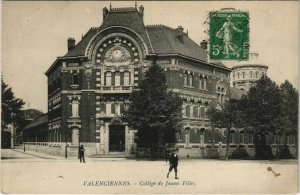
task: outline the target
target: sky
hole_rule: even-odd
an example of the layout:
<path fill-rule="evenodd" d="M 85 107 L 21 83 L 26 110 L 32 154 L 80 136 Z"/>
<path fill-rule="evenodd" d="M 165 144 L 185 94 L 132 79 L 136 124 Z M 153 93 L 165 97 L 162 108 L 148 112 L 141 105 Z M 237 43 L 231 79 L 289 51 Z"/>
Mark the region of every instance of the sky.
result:
<path fill-rule="evenodd" d="M 44 74 L 58 56 L 64 56 L 67 51 L 67 41 L 68 37 L 74 37 L 77 43 L 90 28 L 100 26 L 102 22 L 102 8 L 109 7 L 110 2 L 103 1 L 99 2 L 95 1 L 90 2 L 76 1 L 34 1 L 30 2 L 20 1 L 3 1 L 2 6 L 2 25 L 1 29 L 2 45 L 1 65 L 4 82 L 11 86 L 16 96 L 23 99 L 27 103 L 24 108 L 34 108 L 47 113 L 47 78 Z M 161 24 L 174 28 L 181 26 L 188 32 L 189 37 L 198 43 L 207 38 L 208 25 L 203 23 L 208 19 L 209 12 L 219 10 L 223 8 L 234 8 L 238 10 L 250 12 L 250 52 L 259 53 L 258 62 L 269 66 L 268 76 L 278 84 L 282 83 L 287 79 L 298 89 L 299 19 L 299 9 L 297 1 L 247 1 L 223 2 L 211 1 L 180 1 L 176 2 L 138 1 L 137 6 L 144 5 L 144 25 Z M 134 7 L 134 1 L 111 1 L 113 8 L 120 7 Z M 226 62 L 227 67 L 231 67 L 236 63 Z"/>

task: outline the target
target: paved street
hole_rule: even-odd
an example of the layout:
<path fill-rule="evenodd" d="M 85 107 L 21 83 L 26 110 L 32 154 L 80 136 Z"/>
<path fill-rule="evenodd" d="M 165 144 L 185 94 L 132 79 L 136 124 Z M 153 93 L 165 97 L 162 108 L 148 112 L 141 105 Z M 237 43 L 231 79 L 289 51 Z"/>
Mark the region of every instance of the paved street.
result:
<path fill-rule="evenodd" d="M 55 157 L 51 158 L 45 155 L 31 154 L 25 154 L 19 150 L 1 150 L 2 158 L 1 168 L 2 174 L 1 182 L 2 193 L 140 193 L 167 193 L 171 194 L 176 193 L 238 193 L 292 193 L 297 191 L 298 177 L 298 168 L 297 161 L 292 160 L 282 161 L 232 161 L 210 160 L 180 160 L 179 165 L 179 180 L 174 180 L 174 172 L 171 173 L 169 179 L 165 178 L 168 168 L 168 164 L 163 161 L 141 161 L 121 159 L 93 159 L 87 158 L 87 163 L 82 164 L 75 158 L 67 160 L 60 157 Z M 281 173 L 276 177 L 272 172 L 266 169 L 270 166 L 275 173 Z"/>

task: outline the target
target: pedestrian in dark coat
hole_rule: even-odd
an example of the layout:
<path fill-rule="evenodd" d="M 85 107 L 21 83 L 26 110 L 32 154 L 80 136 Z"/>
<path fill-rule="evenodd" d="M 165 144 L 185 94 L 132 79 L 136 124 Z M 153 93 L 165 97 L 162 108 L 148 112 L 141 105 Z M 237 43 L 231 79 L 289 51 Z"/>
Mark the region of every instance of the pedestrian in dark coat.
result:
<path fill-rule="evenodd" d="M 82 144 L 80 147 L 79 153 L 80 157 L 80 163 L 83 161 L 84 164 L 85 162 L 84 154 L 85 150 Z"/>
<path fill-rule="evenodd" d="M 176 150 L 173 150 L 173 151 L 169 158 L 170 165 L 168 175 L 167 173 L 167 178 L 169 178 L 169 175 L 173 168 L 174 168 L 175 174 L 175 179 L 180 179 L 177 177 L 177 173 L 178 159 L 178 155 L 176 154 Z"/>

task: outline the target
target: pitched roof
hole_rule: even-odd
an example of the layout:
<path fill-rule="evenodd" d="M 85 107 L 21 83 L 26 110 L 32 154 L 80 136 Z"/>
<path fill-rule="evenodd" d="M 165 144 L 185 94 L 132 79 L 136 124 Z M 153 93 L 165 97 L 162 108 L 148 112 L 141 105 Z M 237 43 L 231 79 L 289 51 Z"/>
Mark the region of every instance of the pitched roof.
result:
<path fill-rule="evenodd" d="M 85 55 L 85 51 L 88 45 L 88 44 L 93 37 L 96 33 L 98 29 L 99 28 L 91 28 L 83 37 L 79 43 L 70 51 L 64 56 L 67 57 L 72 57 L 79 56 L 83 56 Z"/>
<path fill-rule="evenodd" d="M 203 61 L 207 61 L 207 52 L 191 39 L 190 39 L 186 33 L 183 33 L 182 37 L 182 41 L 179 40 L 176 35 L 176 29 L 173 29 L 169 27 L 162 25 L 155 25 L 153 26 L 146 26 L 149 36 L 154 52 L 154 53 L 161 54 L 180 54 L 197 59 Z"/>
<path fill-rule="evenodd" d="M 23 128 L 23 130 L 26 130 L 36 127 L 43 125 L 46 125 L 48 122 L 48 113 L 41 115 L 40 116 L 36 118 Z"/>
<path fill-rule="evenodd" d="M 72 57 L 83 56 L 85 55 L 85 51 L 90 41 L 99 31 L 108 27 L 115 26 L 123 26 L 138 32 L 146 44 L 149 50 L 149 53 L 162 54 L 180 54 L 187 57 L 202 61 L 208 62 L 208 56 L 207 51 L 203 49 L 200 45 L 193 41 L 186 33 L 182 33 L 182 40 L 179 39 L 177 35 L 177 29 L 170 28 L 164 25 L 154 25 L 144 26 L 143 19 L 142 20 L 143 15 L 138 12 L 136 8 L 112 8 L 108 13 L 106 17 L 105 17 L 101 26 L 97 28 L 92 28 L 87 32 L 79 43 L 70 51 L 64 57 Z M 226 67 L 225 65 L 219 62 L 212 63 L 221 67 Z"/>

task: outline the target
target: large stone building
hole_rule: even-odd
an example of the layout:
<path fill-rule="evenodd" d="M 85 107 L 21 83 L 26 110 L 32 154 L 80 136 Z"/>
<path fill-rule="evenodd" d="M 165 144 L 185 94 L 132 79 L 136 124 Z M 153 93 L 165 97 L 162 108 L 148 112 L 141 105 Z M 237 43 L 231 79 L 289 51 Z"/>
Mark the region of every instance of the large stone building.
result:
<path fill-rule="evenodd" d="M 122 108 L 127 106 L 129 102 L 129 96 L 132 91 L 137 89 L 143 72 L 155 62 L 165 70 L 168 82 L 169 89 L 180 94 L 184 102 L 183 110 L 184 122 L 184 127 L 178 136 L 178 147 L 191 147 L 205 144 L 205 132 L 211 129 L 206 113 L 208 106 L 215 106 L 217 101 L 224 102 L 229 87 L 230 69 L 219 63 L 209 63 L 207 59 L 206 44 L 202 44 L 203 48 L 188 37 L 181 26 L 175 29 L 162 25 L 155 25 L 145 26 L 143 21 L 144 9 L 141 5 L 139 8 L 103 8 L 103 21 L 102 26 L 91 28 L 76 45 L 74 38 L 68 38 L 68 53 L 64 56 L 58 57 L 46 73 L 48 80 L 48 96 L 49 110 L 48 114 L 49 124 L 49 142 L 65 142 L 66 138 L 72 145 L 77 146 L 79 141 L 89 148 L 90 153 L 108 154 L 114 152 L 123 152 L 128 155 L 134 146 L 135 131 L 119 120 Z"/>
<path fill-rule="evenodd" d="M 57 155 L 64 155 L 67 150 L 67 155 L 77 155 L 78 144 L 83 144 L 88 155 L 108 156 L 115 155 L 132 156 L 135 150 L 136 131 L 120 120 L 121 111 L 128 106 L 130 94 L 139 88 L 139 84 L 144 72 L 150 65 L 157 64 L 165 70 L 169 89 L 178 94 L 183 100 L 183 127 L 177 135 L 177 146 L 179 150 L 179 155 L 202 158 L 224 156 L 226 144 L 226 132 L 221 129 L 216 129 L 212 127 L 206 113 L 207 109 L 211 106 L 215 107 L 229 98 L 231 69 L 220 63 L 209 62 L 207 58 L 207 42 L 196 43 L 191 39 L 181 26 L 175 29 L 162 25 L 145 25 L 143 20 L 144 16 L 144 7 L 140 6 L 131 8 L 103 8 L 103 21 L 100 26 L 91 28 L 78 43 L 72 37 L 67 40 L 68 51 L 63 57 L 58 57 L 46 72 L 48 79 L 48 115 L 40 116 L 38 125 L 42 125 L 45 132 L 38 131 L 34 124 L 27 129 L 29 135 L 42 135 L 44 138 L 38 139 L 28 138 L 30 142 L 26 143 L 28 148 Z M 230 137 L 231 151 L 235 150 L 240 145 L 250 150 L 251 155 L 253 155 L 253 135 L 246 132 L 235 130 Z M 44 128 L 45 120 L 48 116 L 48 129 Z"/>

